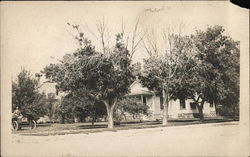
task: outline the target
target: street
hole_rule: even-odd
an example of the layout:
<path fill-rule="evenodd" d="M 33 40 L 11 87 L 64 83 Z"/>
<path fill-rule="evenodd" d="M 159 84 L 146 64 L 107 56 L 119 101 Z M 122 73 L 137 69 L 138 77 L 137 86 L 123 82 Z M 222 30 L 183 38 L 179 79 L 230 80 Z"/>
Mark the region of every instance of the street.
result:
<path fill-rule="evenodd" d="M 229 156 L 244 156 L 248 155 L 248 140 L 250 139 L 240 137 L 239 125 L 238 122 L 225 122 L 227 123 L 205 124 L 185 126 L 166 127 L 143 129 L 123 130 L 116 132 L 109 131 L 105 132 L 85 134 L 76 134 L 47 136 L 28 136 L 12 135 L 12 143 L 5 143 L 9 150 L 2 150 L 2 155 L 5 156 Z"/>

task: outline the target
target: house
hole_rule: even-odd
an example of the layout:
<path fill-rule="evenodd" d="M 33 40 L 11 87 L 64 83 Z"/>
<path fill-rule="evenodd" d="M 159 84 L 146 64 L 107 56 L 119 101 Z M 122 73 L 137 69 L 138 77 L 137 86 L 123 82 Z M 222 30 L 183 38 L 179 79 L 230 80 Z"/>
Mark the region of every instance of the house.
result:
<path fill-rule="evenodd" d="M 45 94 L 47 98 L 52 98 L 60 100 L 62 95 L 62 93 L 57 93 L 56 87 L 56 83 L 46 82 L 42 83 L 39 87 L 39 91 L 40 93 L 44 93 Z"/>
<path fill-rule="evenodd" d="M 147 117 L 148 119 L 153 120 L 158 119 L 162 119 L 163 105 L 163 98 L 159 96 L 155 95 L 155 93 L 147 88 L 143 87 L 137 79 L 130 87 L 131 90 L 129 94 L 125 96 L 130 97 L 136 98 L 144 104 L 149 106 L 149 109 L 151 113 L 151 116 Z M 168 109 L 168 113 L 169 119 L 188 119 L 199 118 L 199 113 L 197 108 L 192 99 L 188 99 L 181 105 L 180 101 L 178 99 L 176 100 L 171 100 L 169 103 Z M 216 114 L 215 105 L 205 102 L 203 109 L 204 117 L 216 117 Z"/>
<path fill-rule="evenodd" d="M 61 98 L 63 93 L 58 93 L 56 87 L 56 83 L 45 82 L 40 85 L 38 90 L 39 90 L 40 93 L 44 93 L 46 96 L 47 101 L 51 103 L 49 104 L 52 106 L 49 106 L 50 110 L 49 116 L 40 117 L 38 121 L 38 123 L 53 122 L 57 121 L 57 119 L 55 115 L 56 109 L 61 102 Z"/>
<path fill-rule="evenodd" d="M 151 91 L 147 88 L 142 86 L 138 79 L 130 85 L 130 93 L 125 96 L 127 97 L 131 97 L 135 98 L 139 101 L 140 101 L 144 104 L 149 106 L 150 115 L 142 117 L 142 119 L 147 120 L 151 120 L 162 119 L 163 105 L 163 98 L 159 96 L 158 96 L 152 91 Z M 175 120 L 199 118 L 199 113 L 192 99 L 187 99 L 184 104 L 182 103 L 177 99 L 178 100 L 171 100 L 169 103 L 168 109 L 168 113 L 169 119 Z M 57 100 L 58 104 L 57 102 L 53 108 L 60 104 L 61 98 L 64 94 L 63 93 L 59 93 L 57 94 L 55 86 L 57 84 L 53 83 L 46 82 L 41 85 L 39 91 L 45 93 L 48 99 L 52 97 Z M 216 114 L 215 105 L 205 102 L 203 109 L 204 117 L 216 117 Z M 129 117 L 126 118 L 130 119 Z"/>

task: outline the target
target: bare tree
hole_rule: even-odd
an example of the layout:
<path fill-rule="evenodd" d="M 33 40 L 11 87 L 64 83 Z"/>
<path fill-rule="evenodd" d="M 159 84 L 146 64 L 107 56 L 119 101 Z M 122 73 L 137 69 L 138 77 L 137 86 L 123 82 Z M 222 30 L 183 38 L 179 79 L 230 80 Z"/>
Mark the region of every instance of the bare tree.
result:
<path fill-rule="evenodd" d="M 103 15 L 102 20 L 97 20 L 96 28 L 97 28 L 98 35 L 95 34 L 88 28 L 91 34 L 92 34 L 96 37 L 98 41 L 100 41 L 103 53 L 106 54 L 108 50 L 111 50 L 112 48 L 109 44 L 112 35 L 110 34 L 121 34 L 125 40 L 124 42 L 125 42 L 126 47 L 130 52 L 130 58 L 131 60 L 134 55 L 134 54 L 137 50 L 139 46 L 142 42 L 146 34 L 143 30 L 140 30 L 140 18 L 137 18 L 135 23 L 132 29 L 134 31 L 126 30 L 126 28 L 122 17 L 121 27 L 121 31 L 119 32 L 114 33 L 110 33 L 109 28 L 105 19 Z"/>
<path fill-rule="evenodd" d="M 146 34 L 145 32 L 141 30 L 139 32 L 139 27 L 138 29 L 139 25 L 140 19 L 138 18 L 134 27 L 133 36 L 132 34 L 131 49 L 131 59 L 137 49 L 139 45 L 139 43 L 140 45 L 142 41 Z"/>
<path fill-rule="evenodd" d="M 145 63 L 148 69 L 144 69 L 146 78 L 150 73 L 154 73 L 152 80 L 149 79 L 145 81 L 151 81 L 153 82 L 157 80 L 159 83 L 159 87 L 152 87 L 151 83 L 147 82 L 146 83 L 142 81 L 143 84 L 154 90 L 159 89 L 163 90 L 158 92 L 162 93 L 163 101 L 163 125 L 166 125 L 168 122 L 168 108 L 171 96 L 170 89 L 171 83 L 175 77 L 177 69 L 181 63 L 183 66 L 183 60 L 180 60 L 180 57 L 186 50 L 184 38 L 181 36 L 181 32 L 182 25 L 179 26 L 178 33 L 174 33 L 170 28 L 162 29 L 161 35 L 156 34 L 154 28 L 147 34 L 147 38 L 143 39 L 143 45 L 146 51 L 150 57 L 148 58 L 152 58 L 151 61 Z M 159 67 L 154 68 L 149 66 L 159 66 L 156 64 L 160 64 Z M 159 39 L 160 36 L 162 40 Z M 160 42 L 162 43 L 157 43 Z"/>
<path fill-rule="evenodd" d="M 106 48 L 105 37 L 107 33 L 107 26 L 104 20 L 104 15 L 102 19 L 102 20 L 97 22 L 96 27 L 97 25 L 97 29 L 101 40 L 101 43 L 104 55 L 106 52 Z"/>

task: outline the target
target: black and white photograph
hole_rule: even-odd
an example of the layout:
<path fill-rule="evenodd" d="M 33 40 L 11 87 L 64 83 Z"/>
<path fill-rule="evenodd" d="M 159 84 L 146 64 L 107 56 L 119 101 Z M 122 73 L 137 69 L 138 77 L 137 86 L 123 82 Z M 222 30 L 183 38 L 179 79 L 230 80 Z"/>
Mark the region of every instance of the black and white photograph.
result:
<path fill-rule="evenodd" d="M 249 125 L 249 9 L 243 8 L 227 1 L 45 1 L 35 2 L 31 1 L 3 1 L 1 5 L 1 121 L 1 156 L 12 157 L 58 156 L 62 157 L 85 156 L 250 156 Z"/>

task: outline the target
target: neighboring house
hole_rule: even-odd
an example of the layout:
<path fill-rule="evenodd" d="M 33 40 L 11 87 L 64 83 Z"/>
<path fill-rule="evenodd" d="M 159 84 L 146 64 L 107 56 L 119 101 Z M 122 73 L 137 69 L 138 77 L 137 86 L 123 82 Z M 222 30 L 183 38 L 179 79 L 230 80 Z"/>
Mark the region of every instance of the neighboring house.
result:
<path fill-rule="evenodd" d="M 39 92 L 42 93 L 44 93 L 48 99 L 50 96 L 50 98 L 52 97 L 59 100 L 61 99 L 61 95 L 60 94 L 62 93 L 58 93 L 57 95 L 56 84 L 56 83 L 45 82 L 41 84 L 39 88 Z"/>
<path fill-rule="evenodd" d="M 46 96 L 48 103 L 50 103 L 50 106 L 47 106 L 51 109 L 49 109 L 50 113 L 48 113 L 48 116 L 40 117 L 41 118 L 37 121 L 42 123 L 51 121 L 53 122 L 58 120 L 55 117 L 55 111 L 57 107 L 60 103 L 62 95 L 62 93 L 57 93 L 56 87 L 56 83 L 45 82 L 40 85 L 39 90 L 40 93 L 44 93 Z"/>
<path fill-rule="evenodd" d="M 152 114 L 147 118 L 150 119 L 162 119 L 163 105 L 163 98 L 154 94 L 154 92 L 149 90 L 149 89 L 142 86 L 138 80 L 137 80 L 130 86 L 131 90 L 131 92 L 125 96 L 136 98 L 144 104 L 149 106 L 149 109 Z M 178 99 L 176 101 L 172 100 L 169 102 L 168 111 L 168 115 L 170 119 L 188 119 L 197 118 L 199 117 L 198 110 L 192 100 L 193 99 L 188 99 L 186 100 L 184 105 L 181 105 Z M 203 110 L 204 116 L 205 117 L 216 117 L 216 114 L 215 105 L 205 102 Z"/>

